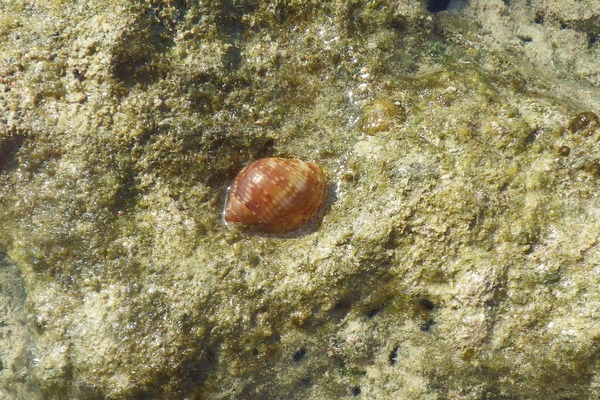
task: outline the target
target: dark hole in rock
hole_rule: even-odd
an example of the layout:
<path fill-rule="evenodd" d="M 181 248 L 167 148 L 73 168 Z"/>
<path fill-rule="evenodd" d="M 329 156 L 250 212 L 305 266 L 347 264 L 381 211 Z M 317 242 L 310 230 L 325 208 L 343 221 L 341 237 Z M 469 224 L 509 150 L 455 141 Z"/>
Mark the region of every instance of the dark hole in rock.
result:
<path fill-rule="evenodd" d="M 300 382 L 302 386 L 306 387 L 310 387 L 312 384 L 311 379 L 308 377 L 303 377 Z"/>
<path fill-rule="evenodd" d="M 429 12 L 435 13 L 446 10 L 450 2 L 450 0 L 429 0 L 427 8 Z"/>
<path fill-rule="evenodd" d="M 0 141 L 0 170 L 7 169 L 12 169 L 18 167 L 18 157 L 17 159 L 18 152 L 23 145 L 26 139 L 25 135 L 20 134 L 16 134 L 3 137 Z"/>
<path fill-rule="evenodd" d="M 532 37 L 528 36 L 518 36 L 520 40 L 524 43 L 528 43 L 532 41 L 533 40 Z"/>
<path fill-rule="evenodd" d="M 535 17 L 534 22 L 537 24 L 542 24 L 544 21 L 544 15 L 541 13 L 537 13 Z"/>
<path fill-rule="evenodd" d="M 433 319 L 429 319 L 423 323 L 420 328 L 422 330 L 420 331 L 426 332 L 430 331 L 431 327 L 435 324 L 435 321 Z"/>
<path fill-rule="evenodd" d="M 397 346 L 393 348 L 388 357 L 388 360 L 390 365 L 395 365 L 397 362 L 397 358 L 399 347 L 400 346 Z"/>
<path fill-rule="evenodd" d="M 539 133 L 539 132 L 536 128 L 529 133 L 525 139 L 525 143 L 528 144 L 530 144 L 534 142 L 537 137 Z"/>
<path fill-rule="evenodd" d="M 435 307 L 434 303 L 431 300 L 427 299 L 420 299 L 418 302 L 418 306 L 423 309 L 425 310 L 432 311 Z"/>
<path fill-rule="evenodd" d="M 205 360 L 206 359 L 207 364 L 215 364 L 219 361 L 218 360 L 216 352 L 210 349 L 206 352 Z"/>
<path fill-rule="evenodd" d="M 360 387 L 357 386 L 352 388 L 352 393 L 355 397 L 356 396 L 360 395 L 361 391 Z"/>
<path fill-rule="evenodd" d="M 351 305 L 348 301 L 341 300 L 332 308 L 329 314 L 331 315 L 329 316 L 335 319 L 341 319 L 345 317 L 349 311 L 351 307 Z"/>
<path fill-rule="evenodd" d="M 370 319 L 377 315 L 383 308 L 383 306 L 381 306 L 370 310 L 366 312 L 366 316 Z"/>
<path fill-rule="evenodd" d="M 226 51 L 223 60 L 226 67 L 228 71 L 233 71 L 239 68 L 242 61 L 241 50 L 236 46 L 230 46 Z"/>
<path fill-rule="evenodd" d="M 304 357 L 306 353 L 306 349 L 304 348 L 302 348 L 296 352 L 293 356 L 293 360 L 297 362 L 301 361 Z"/>

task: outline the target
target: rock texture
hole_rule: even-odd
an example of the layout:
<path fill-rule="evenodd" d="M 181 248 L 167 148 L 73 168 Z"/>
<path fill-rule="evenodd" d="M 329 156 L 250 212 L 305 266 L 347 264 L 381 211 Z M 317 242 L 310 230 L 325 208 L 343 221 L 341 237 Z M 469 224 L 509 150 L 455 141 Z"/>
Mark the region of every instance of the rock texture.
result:
<path fill-rule="evenodd" d="M 403 399 L 600 398 L 600 203 L 599 54 L 600 11 L 595 0 L 577 2 L 575 8 L 558 1 L 451 1 L 447 10 L 435 13 L 427 1 L 283 1 L 279 2 L 95 1 L 15 2 L 0 4 L 0 271 L 0 395 L 17 399 L 266 399 L 398 398 Z M 318 161 L 329 180 L 326 204 L 312 225 L 289 236 L 240 231 L 223 225 L 222 214 L 227 187 L 241 166 L 267 155 Z"/>

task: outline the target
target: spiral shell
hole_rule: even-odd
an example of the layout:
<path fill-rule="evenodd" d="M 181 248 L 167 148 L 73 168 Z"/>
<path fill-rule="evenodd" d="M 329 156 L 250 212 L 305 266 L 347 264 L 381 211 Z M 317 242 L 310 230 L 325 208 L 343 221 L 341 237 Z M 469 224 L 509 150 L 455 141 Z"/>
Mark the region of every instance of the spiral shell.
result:
<path fill-rule="evenodd" d="M 257 160 L 242 169 L 235 178 L 229 190 L 229 194 L 224 213 L 224 219 L 226 223 L 254 226 L 273 232 L 282 232 L 294 230 L 312 217 L 316 212 L 323 201 L 326 185 L 326 180 L 322 170 L 317 164 L 294 159 L 272 157 Z"/>

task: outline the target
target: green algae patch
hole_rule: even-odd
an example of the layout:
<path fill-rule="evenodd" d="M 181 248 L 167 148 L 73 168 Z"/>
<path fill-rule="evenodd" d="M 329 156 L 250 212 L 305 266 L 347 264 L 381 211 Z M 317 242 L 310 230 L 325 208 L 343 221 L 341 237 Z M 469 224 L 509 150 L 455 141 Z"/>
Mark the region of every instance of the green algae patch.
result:
<path fill-rule="evenodd" d="M 53 2 L 24 10 L 17 2 L 0 10 L 19 23 L 2 25 L 0 51 L 0 241 L 22 286 L 23 302 L 12 306 L 29 316 L 8 321 L 22 329 L 27 356 L 17 363 L 0 340 L 0 360 L 26 369 L 26 377 L 0 371 L 0 394 L 20 380 L 39 398 L 133 399 L 138 398 L 296 399 L 389 398 L 598 397 L 598 232 L 598 128 L 590 108 L 548 91 L 547 81 L 521 67 L 523 59 L 479 46 L 469 23 L 443 15 L 434 20 L 421 2 L 333 2 L 291 1 L 271 5 L 248 2 L 192 5 L 180 2 L 98 2 L 81 5 Z M 326 202 L 312 226 L 288 236 L 232 230 L 223 225 L 222 213 L 228 185 L 243 165 L 265 156 L 293 157 L 320 163 L 329 181 Z M 30 396 L 24 387 L 16 396 Z M 472 39 L 468 47 L 457 38 Z"/>

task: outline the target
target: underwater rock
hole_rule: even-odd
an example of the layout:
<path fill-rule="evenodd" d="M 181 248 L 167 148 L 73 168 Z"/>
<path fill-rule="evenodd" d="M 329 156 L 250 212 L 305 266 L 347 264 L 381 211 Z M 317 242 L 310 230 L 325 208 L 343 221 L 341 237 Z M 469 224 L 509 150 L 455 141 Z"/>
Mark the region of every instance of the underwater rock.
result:
<path fill-rule="evenodd" d="M 0 7 L 0 243 L 18 273 L 24 298 L 6 307 L 27 317 L 6 319 L 10 327 L 20 327 L 16 348 L 0 339 L 0 392 L 19 398 L 66 399 L 206 398 L 227 399 L 453 398 L 600 398 L 598 367 L 600 253 L 598 141 L 594 135 L 568 129 L 572 117 L 598 108 L 598 76 L 595 1 L 581 1 L 584 19 L 568 16 L 565 29 L 555 29 L 566 2 L 533 2 L 537 11 L 547 5 L 541 24 L 519 11 L 519 4 L 451 1 L 447 10 L 431 14 L 425 1 L 323 2 L 118 2 L 4 2 Z M 223 225 L 222 213 L 228 187 L 241 166 L 275 154 L 312 160 L 327 171 L 328 186 L 320 228 L 296 236 L 254 235 Z M 372 112 L 376 134 L 364 134 L 359 120 Z M 539 51 L 570 40 L 577 39 L 564 53 Z M 486 32 L 486 18 L 506 28 Z M 374 104 L 386 104 L 380 117 Z"/>

